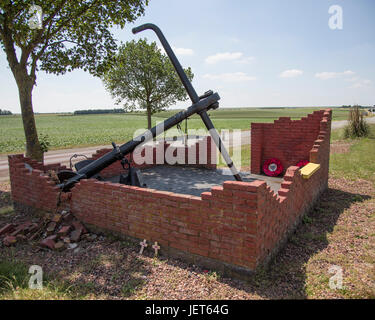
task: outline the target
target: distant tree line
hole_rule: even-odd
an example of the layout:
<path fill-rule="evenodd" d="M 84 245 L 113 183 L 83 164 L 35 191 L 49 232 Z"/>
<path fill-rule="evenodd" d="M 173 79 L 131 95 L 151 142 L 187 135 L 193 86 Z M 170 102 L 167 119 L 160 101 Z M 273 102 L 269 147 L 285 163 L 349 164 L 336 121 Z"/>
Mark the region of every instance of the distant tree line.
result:
<path fill-rule="evenodd" d="M 12 112 L 7 110 L 4 110 L 0 109 L 0 115 L 12 115 Z"/>
<path fill-rule="evenodd" d="M 96 109 L 84 110 L 80 110 L 74 111 L 74 115 L 91 114 L 101 114 L 118 113 L 125 113 L 124 109 L 120 108 L 114 109 Z"/>
<path fill-rule="evenodd" d="M 353 106 L 349 105 L 342 105 L 341 108 L 352 108 L 356 107 L 361 108 L 368 108 L 366 106 L 354 105 Z"/>

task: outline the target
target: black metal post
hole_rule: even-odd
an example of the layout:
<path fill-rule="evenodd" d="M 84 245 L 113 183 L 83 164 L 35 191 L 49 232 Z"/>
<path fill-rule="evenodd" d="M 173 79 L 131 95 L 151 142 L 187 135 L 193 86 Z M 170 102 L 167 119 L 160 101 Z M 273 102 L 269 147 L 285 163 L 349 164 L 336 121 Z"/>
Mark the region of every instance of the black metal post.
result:
<path fill-rule="evenodd" d="M 196 103 L 200 100 L 196 92 L 191 83 L 187 77 L 182 67 L 170 46 L 168 42 L 161 31 L 160 28 L 153 24 L 148 23 L 132 29 L 133 34 L 149 29 L 153 30 L 156 34 L 165 50 L 182 82 L 190 98 L 193 103 Z M 231 171 L 234 177 L 238 181 L 243 181 L 239 174 L 224 145 L 222 142 L 220 137 L 207 113 L 207 109 L 197 113 L 199 113 L 205 125 L 212 137 L 217 147 L 222 154 L 225 161 L 227 165 Z"/>

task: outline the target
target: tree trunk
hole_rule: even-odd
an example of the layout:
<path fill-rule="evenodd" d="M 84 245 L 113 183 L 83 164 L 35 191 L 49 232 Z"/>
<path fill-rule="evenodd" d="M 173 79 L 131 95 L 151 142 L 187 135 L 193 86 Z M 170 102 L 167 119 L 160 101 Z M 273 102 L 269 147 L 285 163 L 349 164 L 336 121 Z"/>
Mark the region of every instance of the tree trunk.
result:
<path fill-rule="evenodd" d="M 33 48 L 26 47 L 22 48 L 21 58 L 18 62 L 16 51 L 14 45 L 14 41 L 12 37 L 12 32 L 14 33 L 8 25 L 4 24 L 0 30 L 1 32 L 0 36 L 3 47 L 6 54 L 9 65 L 16 81 L 18 87 L 21 110 L 23 124 L 26 141 L 26 156 L 39 161 L 43 161 L 43 153 L 38 138 L 35 122 L 32 104 L 32 92 L 36 79 L 35 75 L 36 65 L 31 66 L 30 76 L 28 73 L 27 66 L 28 68 L 28 58 Z"/>
<path fill-rule="evenodd" d="M 24 130 L 26 141 L 26 156 L 41 162 L 43 161 L 43 152 L 41 148 L 37 133 L 32 103 L 32 92 L 34 84 L 30 78 L 27 74 L 22 74 L 17 77 L 17 83 L 21 108 L 22 118 Z"/>
<path fill-rule="evenodd" d="M 149 105 L 147 105 L 147 113 L 148 129 L 150 130 L 152 128 L 151 113 L 151 106 Z"/>

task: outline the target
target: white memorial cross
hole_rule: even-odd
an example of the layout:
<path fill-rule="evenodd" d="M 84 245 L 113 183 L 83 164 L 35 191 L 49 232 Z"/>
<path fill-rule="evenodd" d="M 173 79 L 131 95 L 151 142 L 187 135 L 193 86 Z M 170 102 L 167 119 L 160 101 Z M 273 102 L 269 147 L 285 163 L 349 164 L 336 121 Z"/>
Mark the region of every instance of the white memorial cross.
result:
<path fill-rule="evenodd" d="M 160 247 L 156 241 L 155 243 L 152 247 L 155 251 L 155 256 L 159 255 L 158 254 L 158 250 L 160 249 Z"/>
<path fill-rule="evenodd" d="M 147 243 L 146 239 L 144 239 L 144 240 L 140 242 L 141 248 L 139 254 L 141 254 L 142 256 L 144 249 L 144 248 L 148 246 Z"/>

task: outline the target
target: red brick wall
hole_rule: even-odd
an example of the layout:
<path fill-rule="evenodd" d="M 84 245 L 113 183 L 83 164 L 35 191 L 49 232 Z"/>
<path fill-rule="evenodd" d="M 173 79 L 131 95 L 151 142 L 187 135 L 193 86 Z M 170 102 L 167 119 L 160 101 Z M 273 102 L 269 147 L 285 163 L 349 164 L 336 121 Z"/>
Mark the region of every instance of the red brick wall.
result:
<path fill-rule="evenodd" d="M 180 154 L 184 154 L 179 164 L 183 164 L 189 166 L 197 166 L 212 169 L 216 169 L 216 146 L 212 143 L 212 139 L 208 136 L 199 140 L 196 144 L 189 147 L 182 146 L 183 150 Z M 147 164 L 138 164 L 133 161 L 133 153 L 125 157 L 131 162 L 131 166 L 140 168 L 151 167 L 156 164 L 156 165 L 161 164 L 161 165 L 168 164 L 165 158 L 165 151 L 170 147 L 170 143 L 166 142 L 164 144 L 164 153 L 162 153 L 162 159 L 158 159 L 156 153 L 158 149 L 153 146 L 146 146 L 141 149 L 141 154 L 144 158 L 147 148 L 153 150 L 146 154 L 152 154 L 152 158 L 146 162 L 153 162 L 153 165 Z M 104 177 L 110 177 L 118 174 L 123 171 L 121 163 L 117 161 L 99 173 Z M 97 159 L 112 150 L 110 148 L 97 150 L 92 156 L 91 159 Z M 189 164 L 189 154 L 193 155 L 195 152 L 195 164 Z M 203 157 L 199 157 L 202 151 L 206 154 L 207 163 Z M 176 150 L 172 153 L 176 156 L 180 153 Z M 201 144 L 203 146 L 201 151 L 199 145 Z"/>
<path fill-rule="evenodd" d="M 57 205 L 58 197 L 60 190 L 46 173 L 49 170 L 65 169 L 67 167 L 63 167 L 58 164 L 44 166 L 42 163 L 26 158 L 21 154 L 17 155 L 12 155 L 8 156 L 9 169 L 11 186 L 11 192 L 13 201 L 33 208 L 45 211 L 54 211 Z M 31 171 L 25 167 L 25 162 L 34 169 Z"/>
<path fill-rule="evenodd" d="M 14 202 L 26 205 L 30 207 L 46 211 L 56 210 L 60 190 L 53 181 L 47 174 L 48 170 L 67 170 L 66 166 L 61 166 L 61 163 L 47 165 L 23 156 L 22 154 L 8 156 L 9 171 L 11 184 L 12 196 Z M 196 149 L 196 160 L 197 166 L 202 166 L 208 168 L 216 168 L 216 163 L 211 161 L 211 152 L 215 156 L 216 152 L 211 143 L 211 138 L 207 136 L 206 141 L 200 141 L 207 144 L 207 149 L 203 151 L 207 152 L 208 164 L 199 165 L 199 143 L 190 147 Z M 117 161 L 100 173 L 105 177 L 116 175 L 123 171 L 120 161 Z M 91 158 L 96 159 L 112 149 L 100 149 Z M 184 147 L 184 152 L 187 163 L 189 148 Z M 132 163 L 133 166 L 142 167 L 153 166 L 151 165 L 136 165 Z M 27 164 L 33 168 L 32 172 L 24 166 Z M 156 151 L 154 148 L 153 153 L 153 158 L 156 162 Z M 132 154 L 127 156 L 128 160 L 132 158 Z M 166 143 L 165 150 L 170 145 Z M 165 163 L 165 157 L 162 162 Z"/>
<path fill-rule="evenodd" d="M 264 263 L 275 254 L 289 233 L 314 203 L 321 193 L 327 188 L 328 178 L 331 110 L 323 111 L 316 128 L 312 128 L 317 134 L 308 154 L 309 160 L 320 164 L 321 168 L 309 179 L 303 179 L 298 168 L 293 166 L 288 168 L 283 180 L 281 189 L 276 194 L 262 181 L 247 182 L 227 181 L 220 187 L 213 187 L 210 192 L 205 192 L 198 197 L 98 181 L 94 179 L 82 180 L 76 184 L 69 194 L 65 194 L 73 213 L 85 223 L 140 239 L 146 239 L 149 243 L 156 241 L 161 244 L 161 252 L 168 253 L 175 250 L 203 259 L 200 264 L 207 265 L 208 261 L 217 261 L 226 267 L 232 266 L 246 270 L 253 270 L 260 264 Z M 50 178 L 40 175 L 44 172 L 38 169 L 31 174 L 24 167 L 25 162 L 44 170 L 47 168 L 19 155 L 9 157 L 13 200 L 37 208 L 52 210 L 56 203 L 59 190 L 51 184 Z"/>
<path fill-rule="evenodd" d="M 210 192 L 205 192 L 198 197 L 129 186 L 125 186 L 92 180 L 81 180 L 72 191 L 71 208 L 78 218 L 89 224 L 151 242 L 156 241 L 160 243 L 165 253 L 171 248 L 252 270 L 258 265 L 266 261 L 279 248 L 279 244 L 314 202 L 319 195 L 327 186 L 328 172 L 329 132 L 325 131 L 310 154 L 315 157 L 322 167 L 308 181 L 302 178 L 297 167 L 289 167 L 280 190 L 277 195 L 262 181 L 247 182 L 227 181 L 220 187 L 213 187 Z"/>
<path fill-rule="evenodd" d="M 148 241 L 156 241 L 161 244 L 162 251 L 166 252 L 171 248 L 241 266 L 251 269 L 255 268 L 256 258 L 254 237 L 255 231 L 253 220 L 256 214 L 255 189 L 257 182 L 250 183 L 250 189 L 245 190 L 240 186 L 229 183 L 222 188 L 218 187 L 212 188 L 212 192 L 204 193 L 199 197 L 141 188 L 91 180 L 81 180 L 72 191 L 71 209 L 79 219 L 86 223 Z"/>
<path fill-rule="evenodd" d="M 258 174 L 263 172 L 262 167 L 265 160 L 272 158 L 278 158 L 281 162 L 284 168 L 284 173 L 289 166 L 294 166 L 301 160 L 308 160 L 310 151 L 320 131 L 320 122 L 322 121 L 323 115 L 327 110 L 319 110 L 299 120 L 292 120 L 288 117 L 282 117 L 272 123 L 251 123 L 251 172 Z"/>
<path fill-rule="evenodd" d="M 157 241 L 163 245 L 162 249 L 173 248 L 251 270 L 261 263 L 265 262 L 276 252 L 289 233 L 314 203 L 317 198 L 327 187 L 328 175 L 331 110 L 322 111 L 319 123 L 314 130 L 316 134 L 307 157 L 312 162 L 319 163 L 322 167 L 309 179 L 302 179 L 299 168 L 294 166 L 289 167 L 282 183 L 282 187 L 276 195 L 263 181 L 255 181 L 251 183 L 232 181 L 225 182 L 223 187 L 213 187 L 210 192 L 203 192 L 200 197 L 181 195 L 172 193 L 126 186 L 119 187 L 115 184 L 92 181 L 83 181 L 74 188 L 72 199 L 72 207 L 83 221 L 103 228 L 150 241 Z M 101 209 L 92 211 L 92 207 Z"/>
<path fill-rule="evenodd" d="M 307 211 L 312 207 L 319 196 L 328 186 L 329 159 L 330 147 L 331 115 L 331 110 L 326 110 L 322 113 L 322 117 L 318 127 L 318 133 L 316 138 L 313 142 L 313 146 L 309 153 L 308 160 L 311 162 L 320 164 L 321 168 L 308 179 L 303 179 L 297 166 L 290 166 L 287 170 L 282 183 L 282 187 L 276 195 L 264 182 L 258 189 L 258 213 L 257 222 L 259 227 L 257 235 L 259 256 L 260 261 L 264 261 L 271 257 L 278 249 L 289 233 Z"/>

